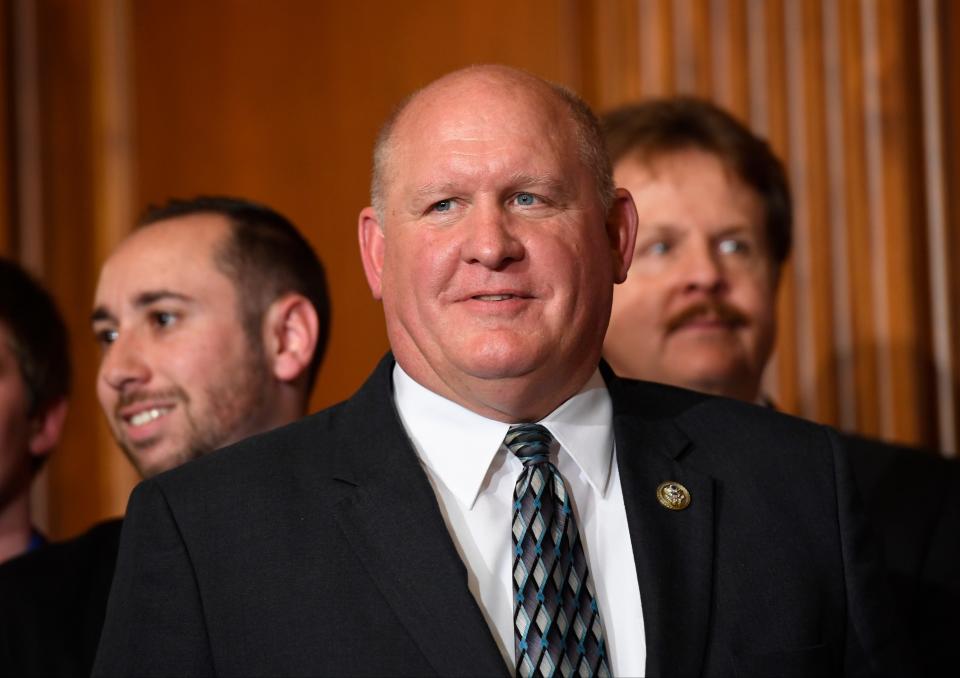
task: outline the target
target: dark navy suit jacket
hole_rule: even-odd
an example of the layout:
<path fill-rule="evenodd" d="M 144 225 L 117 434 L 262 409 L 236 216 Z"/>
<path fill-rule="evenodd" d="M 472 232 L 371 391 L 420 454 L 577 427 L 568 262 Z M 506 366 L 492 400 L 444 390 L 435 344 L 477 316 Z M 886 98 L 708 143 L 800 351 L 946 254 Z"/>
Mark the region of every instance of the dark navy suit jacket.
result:
<path fill-rule="evenodd" d="M 94 675 L 503 675 L 509 672 L 467 584 L 467 575 L 446 528 L 433 491 L 395 411 L 391 383 L 392 357 L 388 355 L 353 399 L 293 424 L 249 439 L 140 484 L 131 499 Z M 904 671 L 897 636 L 883 607 L 881 589 L 839 438 L 826 428 L 750 405 L 658 385 L 620 379 L 604 370 L 613 403 L 617 455 L 643 607 L 649 675 L 693 676 L 866 674 Z M 669 511 L 656 500 L 656 487 L 666 479 L 681 482 L 693 495 L 689 508 Z"/>

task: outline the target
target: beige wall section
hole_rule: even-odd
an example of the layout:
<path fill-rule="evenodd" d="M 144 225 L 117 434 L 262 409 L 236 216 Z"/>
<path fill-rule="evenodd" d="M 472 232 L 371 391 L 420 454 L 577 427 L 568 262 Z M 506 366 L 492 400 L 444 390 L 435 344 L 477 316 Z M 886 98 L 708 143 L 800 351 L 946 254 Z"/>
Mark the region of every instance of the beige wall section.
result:
<path fill-rule="evenodd" d="M 943 426 L 944 417 L 957 417 L 960 237 L 952 226 L 960 217 L 960 136 L 949 122 L 960 118 L 960 9 L 948 0 L 574 0 L 358 0 L 351 2 L 212 0 L 0 0 L 0 10 L 15 2 L 33 9 L 37 28 L 37 63 L 33 80 L 6 89 L 13 101 L 0 100 L 7 115 L 36 88 L 38 138 L 15 140 L 39 157 L 42 222 L 23 234 L 37 246 L 43 275 L 68 315 L 77 375 L 66 441 L 49 468 L 49 528 L 57 538 L 77 533 L 95 520 L 121 511 L 135 477 L 112 443 L 93 393 L 98 357 L 87 322 L 99 265 L 146 204 L 203 193 L 234 193 L 270 203 L 298 222 L 327 264 L 334 306 L 330 351 L 311 404 L 317 409 L 349 396 L 387 347 L 380 309 L 366 289 L 356 250 L 355 215 L 367 201 L 370 152 L 377 127 L 400 97 L 446 71 L 472 63 L 503 61 L 575 87 L 600 109 L 643 96 L 687 92 L 713 97 L 767 136 L 789 165 L 798 199 L 796 256 L 784 273 L 777 356 L 767 379 L 771 392 L 786 410 L 863 432 L 956 449 L 956 426 Z M 0 191 L 9 191 L 20 177 L 9 161 L 9 134 L 0 139 Z M 0 248 L 11 249 L 14 226 L 5 212 L 0 218 Z M 935 31 L 939 45 L 923 54 L 923 31 Z M 16 70 L 0 56 L 0 86 Z M 928 193 L 932 174 L 943 182 L 939 197 Z"/>
<path fill-rule="evenodd" d="M 885 438 L 957 451 L 958 346 L 957 313 L 960 261 L 955 224 L 960 217 L 957 157 L 960 147 L 949 116 L 960 114 L 957 75 L 960 10 L 950 0 L 850 0 L 624 0 L 595 3 L 598 52 L 598 103 L 607 108 L 639 97 L 678 93 L 698 94 L 727 106 L 771 142 L 787 164 L 796 198 L 795 250 L 781 288 L 780 335 L 776 356 L 767 376 L 767 388 L 785 409 L 809 418 Z"/>

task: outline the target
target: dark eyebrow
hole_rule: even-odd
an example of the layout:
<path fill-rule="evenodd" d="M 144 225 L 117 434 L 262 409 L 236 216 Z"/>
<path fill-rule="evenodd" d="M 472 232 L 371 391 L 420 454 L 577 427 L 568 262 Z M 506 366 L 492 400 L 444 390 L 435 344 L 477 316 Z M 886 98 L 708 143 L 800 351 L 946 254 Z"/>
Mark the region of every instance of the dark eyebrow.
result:
<path fill-rule="evenodd" d="M 180 293 L 162 289 L 160 290 L 142 292 L 134 299 L 133 306 L 136 308 L 143 308 L 159 301 L 168 300 L 173 300 L 185 302 L 192 302 L 193 298 L 187 295 Z M 91 315 L 91 322 L 94 323 L 100 321 L 116 321 L 115 317 L 105 306 L 98 306 L 93 311 Z"/>
<path fill-rule="evenodd" d="M 148 306 L 158 301 L 167 300 L 173 300 L 185 302 L 192 302 L 193 298 L 187 295 L 180 293 L 162 289 L 160 290 L 143 292 L 136 297 L 133 305 L 137 308 Z"/>
<path fill-rule="evenodd" d="M 104 321 L 115 321 L 115 317 L 103 306 L 98 306 L 93 311 L 91 315 L 91 324 Z"/>

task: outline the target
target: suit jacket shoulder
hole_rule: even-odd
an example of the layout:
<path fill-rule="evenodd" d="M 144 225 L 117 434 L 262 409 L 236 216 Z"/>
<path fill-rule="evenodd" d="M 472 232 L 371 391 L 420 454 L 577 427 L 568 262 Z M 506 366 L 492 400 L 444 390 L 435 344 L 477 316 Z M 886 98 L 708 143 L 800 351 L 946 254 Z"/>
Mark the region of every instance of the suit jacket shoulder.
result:
<path fill-rule="evenodd" d="M 617 457 L 643 601 L 648 651 L 648 673 L 690 675 L 713 673 L 767 674 L 774 667 L 791 666 L 797 675 L 839 674 L 848 671 L 896 672 L 905 651 L 887 604 L 876 564 L 877 552 L 870 546 L 840 438 L 831 429 L 746 403 L 704 395 L 666 386 L 622 379 L 605 373 L 613 401 Z M 658 486 L 669 481 L 683 485 L 692 501 L 680 511 L 665 508 L 657 499 Z"/>
<path fill-rule="evenodd" d="M 393 406 L 391 385 L 392 357 L 388 356 L 356 395 L 348 401 L 286 427 L 247 440 L 140 484 L 132 495 L 95 674 L 110 675 L 502 675 L 507 669 L 467 584 L 466 571 L 447 532 L 434 495 Z"/>
<path fill-rule="evenodd" d="M 431 487 L 394 408 L 390 378 L 393 362 L 389 355 L 351 400 L 297 423 L 242 442 L 139 485 L 131 498 L 95 674 L 100 675 L 351 675 L 503 675 L 507 669 L 468 586 L 466 570 L 450 538 Z M 848 479 L 834 434 L 821 427 L 739 404 L 648 384 L 611 379 L 617 459 L 643 602 L 649 675 L 723 675 L 768 673 L 770 667 L 790 666 L 800 675 L 839 673 L 877 666 L 885 639 L 876 628 L 867 585 L 871 566 L 859 547 L 860 530 L 847 500 Z M 693 497 L 684 511 L 667 510 L 656 499 L 657 486 L 666 480 L 682 483 Z"/>
<path fill-rule="evenodd" d="M 844 437 L 859 490 L 863 498 L 868 520 L 880 538 L 890 578 L 890 585 L 930 675 L 946 675 L 960 665 L 960 645 L 955 641 L 960 635 L 960 461 L 943 458 L 931 452 L 852 435 Z"/>
<path fill-rule="evenodd" d="M 84 534 L 71 540 L 52 543 L 3 565 L 0 569 L 0 596 L 3 612 L 0 616 L 0 675 L 88 675 L 92 668 L 102 626 L 120 538 L 121 520 L 112 520 L 97 525 Z"/>

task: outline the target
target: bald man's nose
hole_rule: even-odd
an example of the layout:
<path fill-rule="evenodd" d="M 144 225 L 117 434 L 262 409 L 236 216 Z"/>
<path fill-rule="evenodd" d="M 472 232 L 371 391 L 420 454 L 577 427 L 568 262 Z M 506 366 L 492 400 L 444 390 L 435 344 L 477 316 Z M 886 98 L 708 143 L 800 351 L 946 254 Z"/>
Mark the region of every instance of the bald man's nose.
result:
<path fill-rule="evenodd" d="M 461 253 L 462 259 L 468 263 L 478 263 L 492 270 L 501 268 L 509 262 L 524 259 L 524 244 L 517 238 L 509 222 L 510 217 L 498 206 L 476 205 L 466 217 L 461 225 L 465 230 Z"/>

